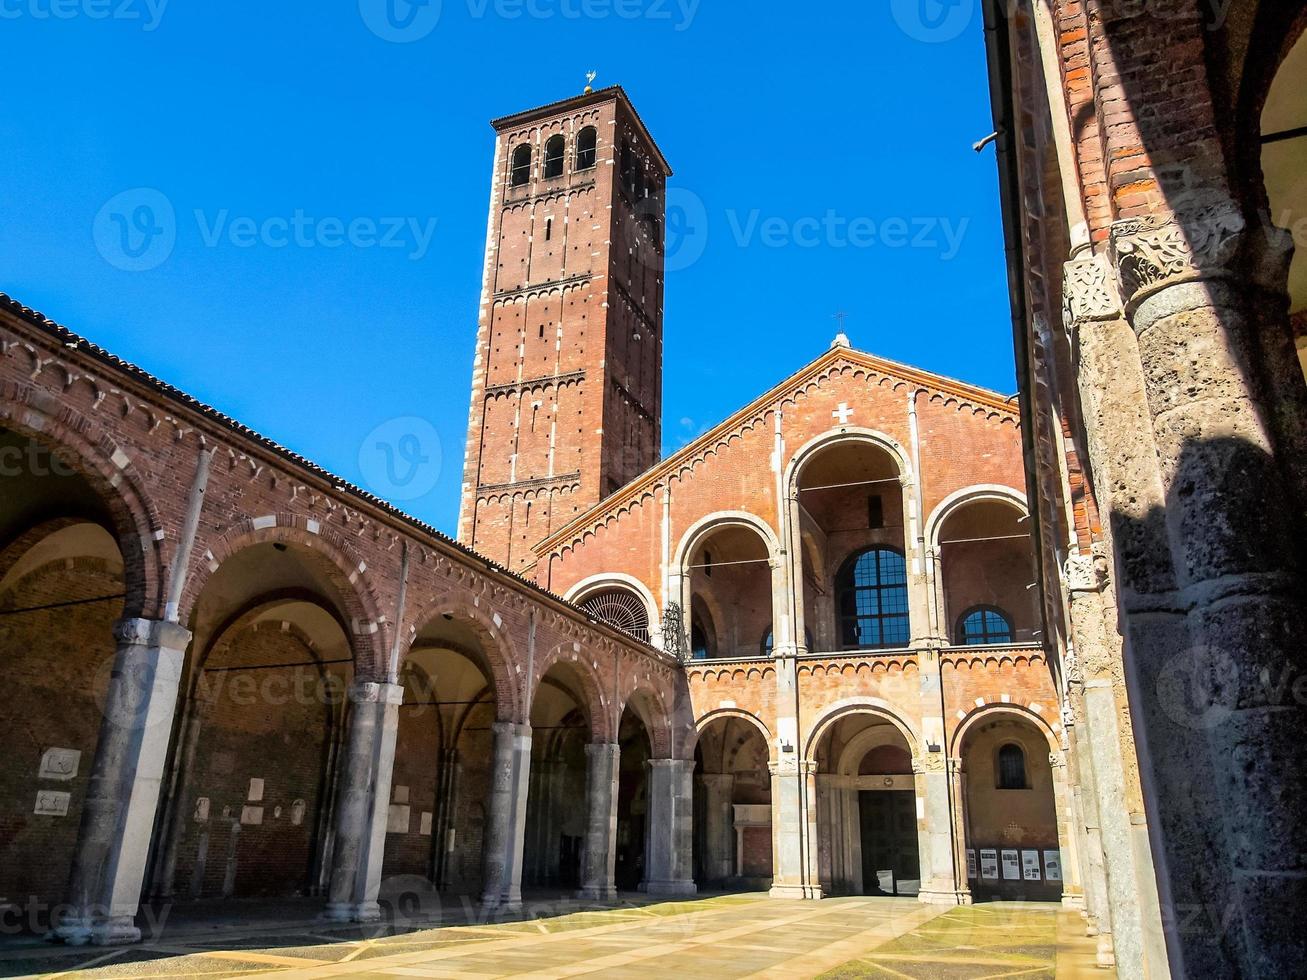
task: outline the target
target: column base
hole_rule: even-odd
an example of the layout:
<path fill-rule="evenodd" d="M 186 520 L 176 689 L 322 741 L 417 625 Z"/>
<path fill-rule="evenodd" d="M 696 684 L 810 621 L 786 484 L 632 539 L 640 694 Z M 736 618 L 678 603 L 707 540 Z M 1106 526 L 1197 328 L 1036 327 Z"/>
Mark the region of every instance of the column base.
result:
<path fill-rule="evenodd" d="M 955 906 L 972 905 L 972 897 L 969 890 L 923 890 L 919 891 L 917 898 L 920 903 L 932 905 Z"/>
<path fill-rule="evenodd" d="M 345 903 L 331 902 L 327 904 L 323 917 L 329 921 L 339 922 L 371 923 L 380 921 L 382 917 L 380 905 L 375 901 L 360 903 Z"/>
<path fill-rule="evenodd" d="M 773 885 L 768 892 L 770 898 L 801 900 L 819 900 L 823 898 L 823 893 L 821 887 L 817 885 Z"/>
<path fill-rule="evenodd" d="M 671 880 L 669 881 L 648 881 L 641 884 L 640 890 L 652 895 L 689 896 L 697 894 L 697 885 L 691 880 Z"/>
<path fill-rule="evenodd" d="M 53 929 L 48 938 L 52 941 L 72 946 L 92 945 L 101 946 L 128 945 L 138 943 L 142 940 L 142 932 L 134 925 L 134 916 L 115 916 L 107 918 L 88 918 L 66 919 Z"/>
<path fill-rule="evenodd" d="M 575 893 L 576 898 L 588 901 L 611 902 L 617 898 L 617 889 L 611 885 L 604 886 L 588 886 L 578 889 Z"/>
<path fill-rule="evenodd" d="M 1084 911 L 1086 907 L 1083 894 L 1064 894 L 1061 899 L 1061 903 L 1064 908 L 1077 911 Z"/>

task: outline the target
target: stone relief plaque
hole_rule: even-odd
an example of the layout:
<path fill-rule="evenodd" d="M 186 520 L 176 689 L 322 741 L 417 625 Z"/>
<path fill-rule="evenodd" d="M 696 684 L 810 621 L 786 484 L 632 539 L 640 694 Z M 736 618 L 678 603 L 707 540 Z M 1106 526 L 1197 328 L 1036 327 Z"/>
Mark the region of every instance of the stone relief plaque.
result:
<path fill-rule="evenodd" d="M 47 790 L 38 790 L 34 812 L 37 815 L 61 817 L 67 816 L 71 798 L 71 794 L 67 792 Z"/>
<path fill-rule="evenodd" d="M 76 777 L 79 769 L 81 752 L 79 750 L 64 748 L 51 748 L 46 750 L 41 760 L 38 776 L 44 780 L 69 781 Z"/>

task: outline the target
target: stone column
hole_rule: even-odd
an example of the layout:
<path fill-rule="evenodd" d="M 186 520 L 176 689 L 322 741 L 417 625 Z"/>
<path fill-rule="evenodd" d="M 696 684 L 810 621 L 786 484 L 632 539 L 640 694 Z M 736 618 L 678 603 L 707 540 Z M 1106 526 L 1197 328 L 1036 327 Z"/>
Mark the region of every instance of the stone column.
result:
<path fill-rule="evenodd" d="M 616 743 L 593 743 L 586 745 L 587 767 L 587 822 L 582 865 L 582 879 L 578 897 L 596 901 L 610 901 L 616 897 L 615 873 L 618 789 L 620 750 Z"/>
<path fill-rule="evenodd" d="M 1084 907 L 1084 895 L 1080 871 L 1079 837 L 1074 826 L 1075 812 L 1068 761 L 1068 753 L 1064 750 L 1049 753 L 1049 758 L 1063 874 L 1061 903 L 1067 908 L 1080 909 Z"/>
<path fill-rule="evenodd" d="M 404 693 L 402 685 L 356 679 L 349 689 L 350 706 L 349 732 L 336 811 L 336 831 L 326 913 L 327 918 L 337 921 L 373 922 L 381 918 L 377 898 L 380 887 L 399 712 Z"/>
<path fill-rule="evenodd" d="M 117 648 L 103 706 L 103 715 L 68 887 L 68 906 L 55 927 L 53 937 L 72 944 L 120 944 L 140 941 L 141 933 L 135 925 L 176 704 L 183 661 L 191 634 L 174 623 L 141 619 L 124 619 L 115 625 Z"/>
<path fill-rule="evenodd" d="M 921 883 L 918 898 L 922 903 L 948 905 L 969 904 L 969 887 L 965 879 L 965 864 L 959 869 L 956 863 L 953 810 L 950 797 L 950 776 L 946 757 L 941 753 L 929 753 L 913 760 L 913 768 L 918 816 L 918 838 Z"/>
<path fill-rule="evenodd" d="M 202 727 L 202 715 L 208 704 L 193 695 L 183 707 L 172 792 L 165 802 L 161 824 L 164 836 L 158 858 L 151 893 L 153 898 L 167 900 L 173 897 L 180 844 L 192 815 L 187 806 L 193 784 L 194 763 Z"/>
<path fill-rule="evenodd" d="M 778 761 L 769 763 L 772 785 L 773 883 L 770 891 L 771 897 L 809 899 L 820 899 L 822 895 L 812 822 L 816 820 L 815 785 L 809 778 L 815 775 L 816 764 L 801 760 L 793 749 L 787 752 L 783 745 Z"/>
<path fill-rule="evenodd" d="M 521 881 L 526 809 L 531 758 L 531 730 L 529 725 L 497 721 L 493 726 L 494 738 L 492 766 L 492 781 L 483 844 L 483 907 L 514 912 L 521 910 Z"/>
<path fill-rule="evenodd" d="M 709 882 L 720 883 L 737 875 L 740 871 L 736 867 L 736 837 L 732 802 L 734 774 L 705 774 L 701 776 L 705 797 L 704 807 L 705 825 L 704 844 L 706 852 L 702 859 L 704 872 Z"/>
<path fill-rule="evenodd" d="M 934 630 L 930 613 L 931 605 L 931 588 L 926 569 L 926 559 L 921 533 L 918 476 L 906 472 L 902 478 L 902 497 L 904 532 L 903 544 L 905 556 L 909 614 L 909 646 L 916 648 L 927 644 L 934 640 Z"/>
<path fill-rule="evenodd" d="M 642 889 L 651 894 L 676 895 L 693 895 L 697 890 L 693 878 L 692 848 L 693 844 L 693 761 L 676 759 L 653 759 L 648 761 L 649 773 L 645 878 Z"/>

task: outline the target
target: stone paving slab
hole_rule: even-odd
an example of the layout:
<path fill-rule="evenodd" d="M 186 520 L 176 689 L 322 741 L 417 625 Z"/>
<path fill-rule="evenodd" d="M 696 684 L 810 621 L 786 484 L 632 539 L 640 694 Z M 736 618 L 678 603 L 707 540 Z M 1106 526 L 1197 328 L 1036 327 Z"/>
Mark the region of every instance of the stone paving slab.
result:
<path fill-rule="evenodd" d="M 1078 917 L 1052 905 L 1005 904 L 946 909 L 902 899 L 852 897 L 812 902 L 772 900 L 757 894 L 623 907 L 607 911 L 584 910 L 556 917 L 499 924 L 459 924 L 390 934 L 352 932 L 342 937 L 290 928 L 281 935 L 197 935 L 193 940 L 114 950 L 84 950 L 76 955 L 24 961 L 21 953 L 0 955 L 0 973 L 13 976 L 22 965 L 77 971 L 45 976 L 156 980 L 179 978 L 275 977 L 279 980 L 322 980 L 329 977 L 439 977 L 559 980 L 570 977 L 785 980 L 823 975 L 830 978 L 895 977 L 916 980 L 974 980 L 981 977 L 1111 977 L 1110 971 L 1093 970 L 1093 942 L 1085 938 Z"/>

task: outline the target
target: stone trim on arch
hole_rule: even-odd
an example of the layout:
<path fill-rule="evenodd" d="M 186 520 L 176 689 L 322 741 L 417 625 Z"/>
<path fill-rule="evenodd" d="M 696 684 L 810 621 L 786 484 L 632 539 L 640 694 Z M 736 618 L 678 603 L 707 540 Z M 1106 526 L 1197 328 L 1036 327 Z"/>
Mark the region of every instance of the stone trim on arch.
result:
<path fill-rule="evenodd" d="M 983 501 L 996 501 L 1014 506 L 1023 515 L 1028 516 L 1030 512 L 1026 495 L 1017 489 L 999 484 L 976 484 L 953 492 L 938 503 L 926 520 L 925 535 L 927 546 L 933 550 L 938 550 L 940 543 L 938 539 L 940 530 L 949 517 L 968 504 Z"/>
<path fill-rule="evenodd" d="M 769 750 L 769 758 L 774 759 L 775 742 L 773 734 L 764 721 L 753 713 L 745 709 L 736 708 L 718 708 L 707 712 L 696 720 L 692 736 L 687 742 L 686 750 L 687 758 L 692 758 L 703 731 L 712 724 L 719 721 L 730 719 L 742 720 L 752 725 L 762 737 Z"/>
<path fill-rule="evenodd" d="M 875 715 L 894 725 L 903 736 L 914 758 L 919 755 L 919 748 L 923 743 L 922 738 L 903 717 L 903 713 L 895 706 L 881 698 L 865 696 L 859 696 L 839 700 L 827 706 L 809 728 L 803 746 L 803 757 L 806 762 L 816 763 L 816 750 L 827 733 L 839 720 L 852 714 L 865 713 Z"/>
<path fill-rule="evenodd" d="M 650 684 L 636 681 L 615 706 L 619 729 L 622 715 L 628 707 L 634 712 L 644 726 L 650 740 L 651 758 L 656 759 L 672 758 L 674 749 L 673 728 L 673 719 L 668 709 L 662 692 Z M 641 705 L 650 703 L 659 715 L 651 719 Z"/>
<path fill-rule="evenodd" d="M 578 607 L 593 594 L 610 589 L 626 589 L 634 592 L 645 606 L 650 636 L 649 642 L 661 649 L 661 634 L 657 643 L 653 639 L 662 621 L 662 614 L 652 592 L 642 581 L 631 575 L 620 572 L 602 572 L 584 578 L 569 588 L 564 596 L 565 600 Z"/>
<path fill-rule="evenodd" d="M 1060 737 L 1062 729 L 1057 707 L 1034 702 L 1024 705 L 1005 700 L 1009 695 L 998 695 L 999 700 L 991 701 L 981 698 L 976 698 L 976 705 L 969 711 L 959 710 L 956 715 L 958 724 L 954 727 L 949 746 L 949 757 L 959 758 L 962 745 L 971 729 L 995 717 L 1006 717 L 1029 723 L 1047 739 L 1050 755 L 1062 752 Z M 1057 721 L 1050 721 L 1045 714 L 1059 717 Z"/>
<path fill-rule="evenodd" d="M 35 388 L 10 382 L 0 382 L 0 424 L 21 436 L 66 452 L 63 460 L 88 481 L 112 516 L 124 567 L 123 573 L 127 597 L 123 615 L 130 617 L 160 618 L 162 614 L 166 577 L 161 543 L 167 536 L 160 513 L 145 489 L 146 483 L 127 453 L 97 425 L 72 407 Z"/>
<path fill-rule="evenodd" d="M 832 763 L 832 770 L 835 774 L 858 776 L 857 768 L 868 751 L 883 745 L 893 745 L 898 748 L 898 743 L 885 738 L 881 730 L 884 726 L 874 726 L 858 733 L 843 748 L 837 761 Z M 909 740 L 906 745 L 910 754 L 913 750 L 913 744 Z M 851 766 L 854 771 L 847 771 Z"/>
<path fill-rule="evenodd" d="M 582 689 L 571 691 L 578 698 L 590 724 L 590 741 L 597 743 L 612 743 L 617 741 L 617 723 L 614 718 L 614 706 L 605 695 L 598 670 L 598 662 L 587 655 L 578 641 L 561 643 L 537 664 L 533 677 L 529 678 L 527 692 L 529 696 L 524 699 L 525 717 L 528 724 L 535 696 L 544 677 L 554 666 L 563 665 L 574 673 Z"/>
<path fill-rule="evenodd" d="M 689 557 L 704 539 L 724 527 L 745 527 L 758 533 L 762 538 L 772 562 L 778 561 L 781 550 L 777 532 L 766 519 L 750 512 L 739 510 L 713 512 L 696 520 L 680 538 L 671 563 L 671 568 L 684 574 Z"/>
<path fill-rule="evenodd" d="M 296 545 L 325 559 L 329 578 L 349 623 L 349 638 L 354 652 L 356 673 L 362 679 L 371 678 L 384 679 L 386 675 L 389 627 L 378 597 L 368 578 L 366 563 L 354 557 L 346 541 L 334 531 L 324 527 L 316 520 L 283 513 L 253 518 L 245 518 L 208 542 L 203 550 L 197 545 L 193 569 L 179 607 L 179 622 L 188 621 L 213 574 L 230 558 L 255 545 L 267 543 Z"/>
<path fill-rule="evenodd" d="M 880 431 L 858 426 L 847 426 L 830 430 L 812 438 L 793 454 L 786 466 L 783 484 L 788 495 L 792 497 L 798 492 L 798 480 L 804 468 L 817 455 L 833 446 L 843 443 L 860 443 L 874 446 L 887 452 L 897 463 L 900 481 L 905 484 L 912 482 L 914 477 L 908 452 L 896 439 Z"/>
<path fill-rule="evenodd" d="M 480 652 L 490 672 L 487 682 L 495 697 L 496 720 L 502 722 L 525 723 L 530 713 L 522 708 L 522 699 L 516 679 L 524 663 L 508 631 L 501 628 L 503 622 L 497 614 L 488 615 L 476 605 L 447 594 L 438 597 L 421 608 L 416 615 L 406 617 L 408 625 L 401 639 L 400 668 L 406 662 L 422 629 L 438 617 L 449 616 L 469 627 L 480 642 Z"/>

